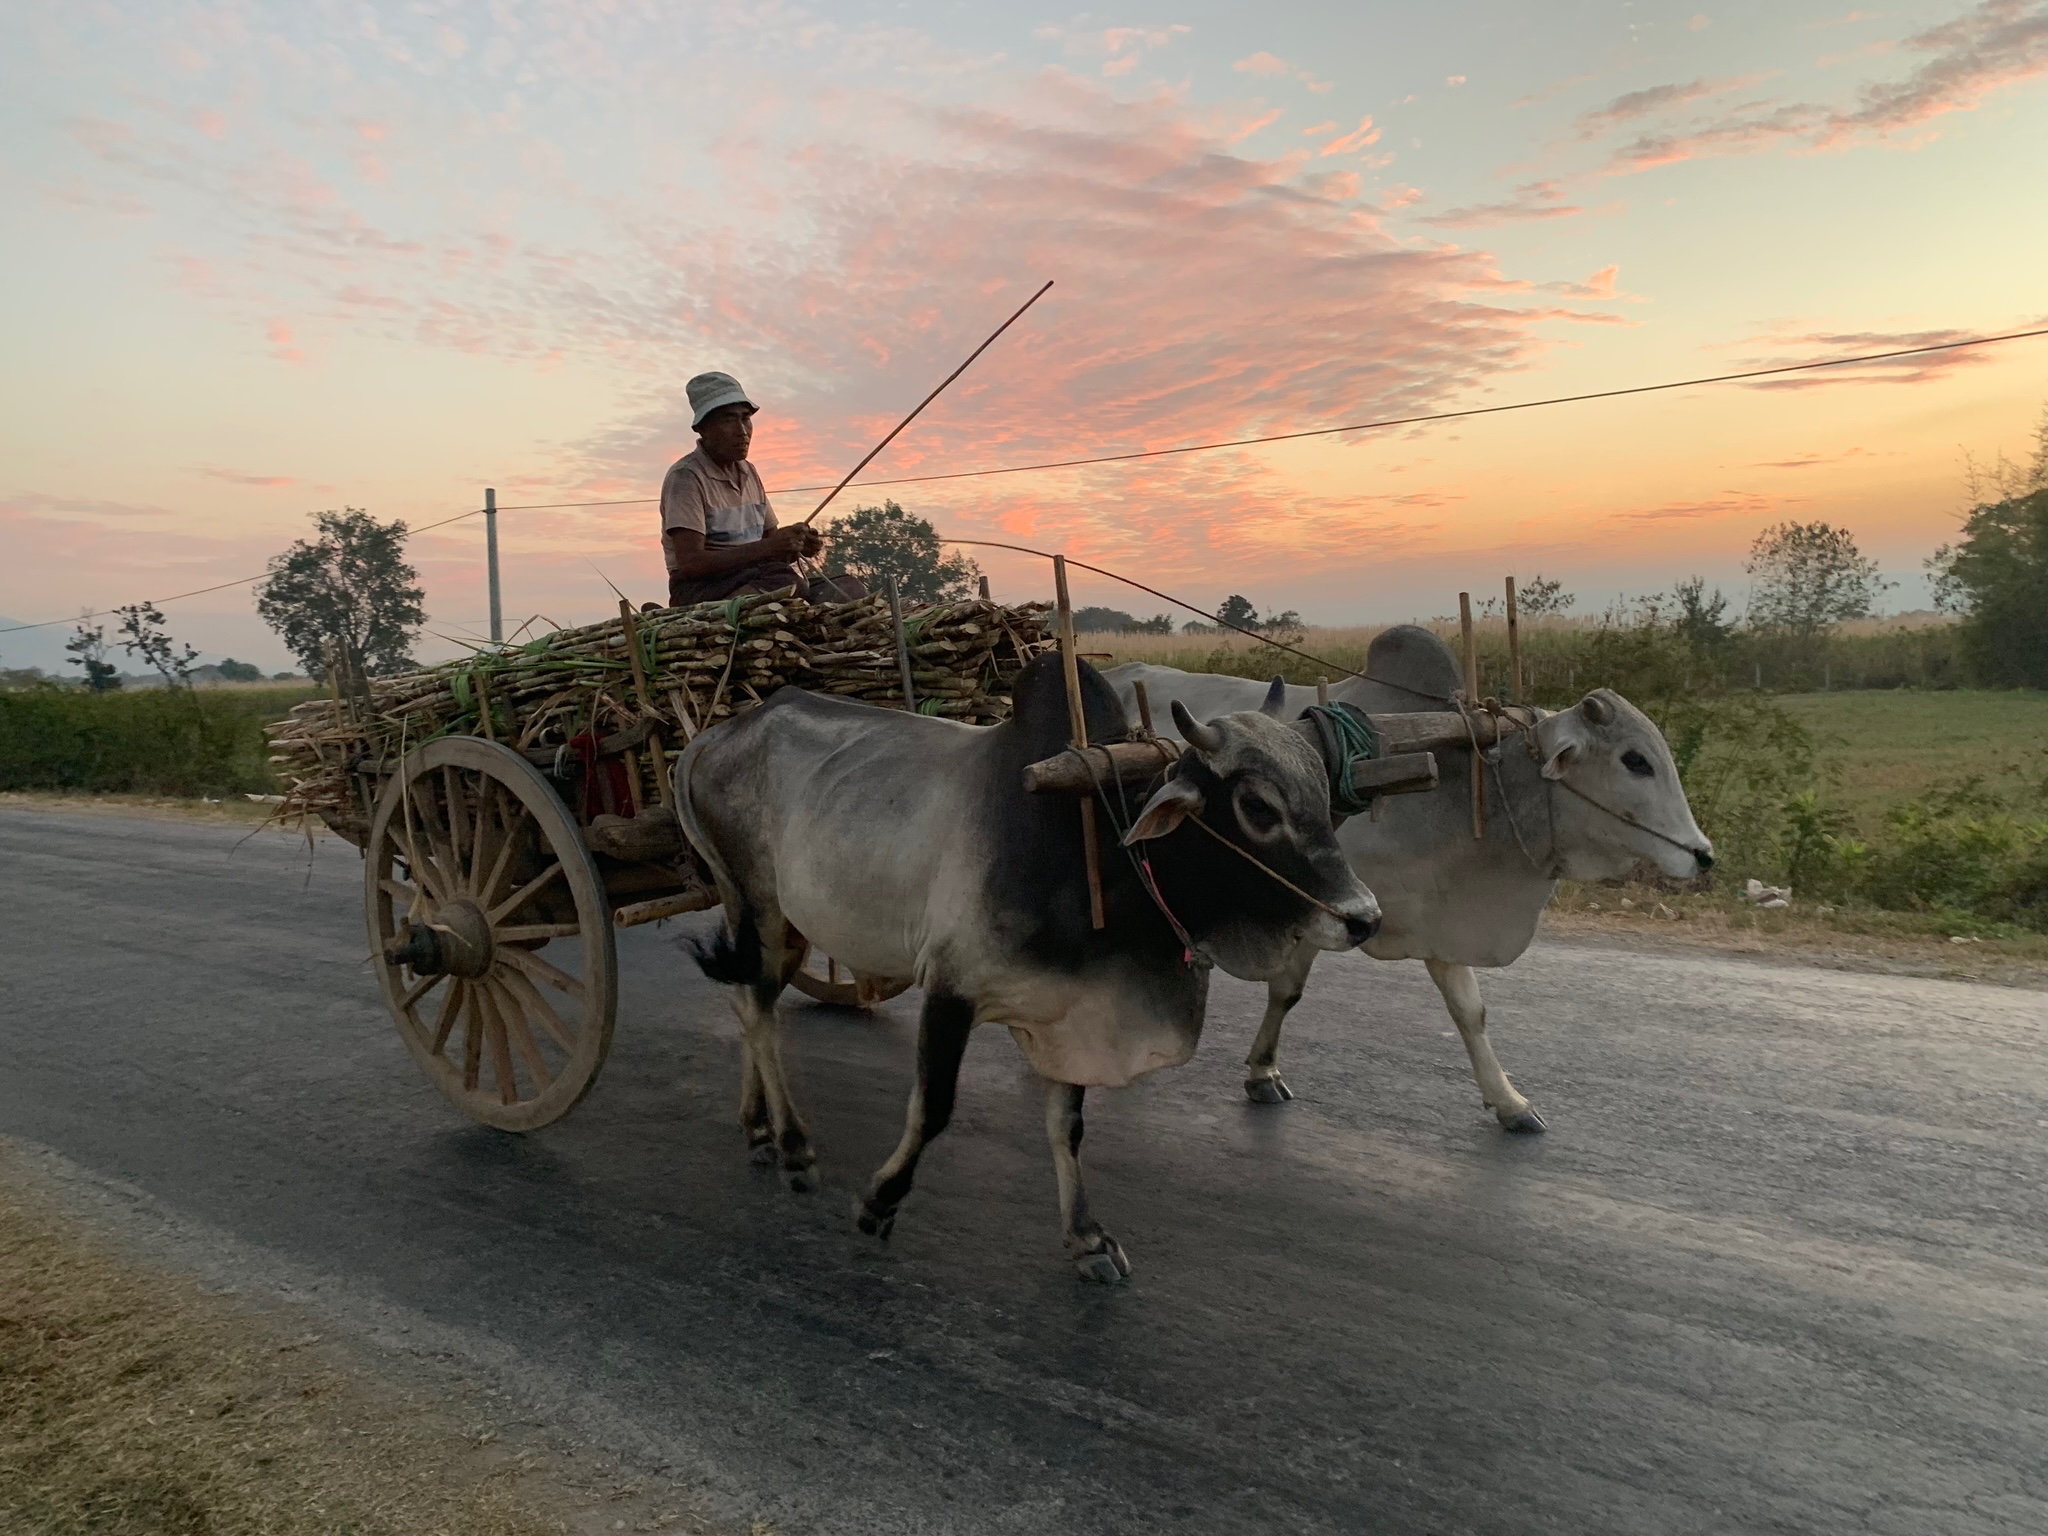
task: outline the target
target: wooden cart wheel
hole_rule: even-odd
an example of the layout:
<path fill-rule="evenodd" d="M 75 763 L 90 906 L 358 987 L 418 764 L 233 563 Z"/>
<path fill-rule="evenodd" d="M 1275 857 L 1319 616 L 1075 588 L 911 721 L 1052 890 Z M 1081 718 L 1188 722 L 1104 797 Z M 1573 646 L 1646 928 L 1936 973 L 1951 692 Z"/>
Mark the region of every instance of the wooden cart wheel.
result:
<path fill-rule="evenodd" d="M 816 949 L 811 947 L 791 980 L 791 985 L 814 1001 L 849 1008 L 869 1008 L 902 994 L 912 984 L 907 981 L 866 977 L 840 966 Z"/>
<path fill-rule="evenodd" d="M 611 1044 L 616 1002 L 617 948 L 606 896 L 580 828 L 541 773 L 506 747 L 480 737 L 439 738 L 411 754 L 381 793 L 366 847 L 366 905 L 371 953 L 387 1003 L 415 1060 L 448 1098 L 476 1120 L 509 1131 L 537 1130 L 566 1114 L 592 1086 Z"/>

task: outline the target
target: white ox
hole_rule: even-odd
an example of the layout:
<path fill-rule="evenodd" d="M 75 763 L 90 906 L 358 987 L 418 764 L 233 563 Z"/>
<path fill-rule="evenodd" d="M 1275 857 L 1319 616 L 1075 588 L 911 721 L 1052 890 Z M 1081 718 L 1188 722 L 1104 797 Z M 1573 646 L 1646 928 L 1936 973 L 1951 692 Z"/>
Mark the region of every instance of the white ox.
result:
<path fill-rule="evenodd" d="M 676 807 L 688 836 L 716 876 L 726 928 L 698 957 L 707 975 L 731 985 L 743 1032 L 742 1123 L 759 1154 L 780 1157 L 794 1188 L 808 1188 L 812 1151 L 782 1070 L 774 1003 L 811 942 L 865 975 L 912 979 L 924 988 L 915 1082 L 901 1144 L 871 1182 L 858 1214 L 862 1230 L 886 1237 L 926 1144 L 947 1125 L 967 1034 L 978 1022 L 1005 1024 L 1046 1086 L 1047 1119 L 1068 1248 L 1083 1278 L 1113 1280 L 1130 1271 L 1119 1245 L 1089 1214 L 1081 1180 L 1082 1103 L 1087 1086 L 1118 1086 L 1194 1053 L 1207 1005 L 1207 956 L 1237 976 L 1267 977 L 1297 953 L 1356 946 L 1377 928 L 1378 907 L 1341 852 L 1330 824 L 1326 771 L 1306 735 L 1253 708 L 1204 724 L 1174 712 L 1191 751 L 1134 818 L 1121 848 L 1109 827 L 1100 839 L 1104 926 L 1091 926 L 1078 799 L 1024 792 L 1023 768 L 1065 750 L 1069 727 L 1059 661 L 1036 659 L 1017 678 L 1013 719 L 988 729 L 784 689 L 759 708 L 698 735 L 675 769 Z M 1083 689 L 1090 739 L 1117 740 L 1129 729 L 1111 689 L 1084 665 Z M 1249 854 L 1290 883 L 1244 875 Z"/>
<path fill-rule="evenodd" d="M 1589 880 L 1624 876 L 1646 859 L 1667 875 L 1688 878 L 1712 866 L 1712 848 L 1690 811 L 1668 746 L 1655 724 L 1619 695 L 1602 688 L 1567 710 L 1541 718 L 1531 753 L 1526 735 L 1510 735 L 1488 762 L 1485 837 L 1472 836 L 1469 750 L 1438 753 L 1442 786 L 1434 792 L 1388 798 L 1381 817 L 1354 815 L 1339 828 L 1339 843 L 1381 902 L 1384 924 L 1363 949 L 1379 960 L 1423 959 L 1462 1037 L 1483 1100 L 1507 1131 L 1540 1132 L 1546 1123 L 1504 1073 L 1486 1036 L 1486 1010 L 1473 968 L 1506 966 L 1524 954 L 1558 878 Z M 1329 689 L 1331 698 L 1372 714 L 1445 709 L 1461 681 L 1456 659 L 1437 635 L 1416 626 L 1397 626 L 1375 637 L 1365 672 Z M 1162 721 L 1176 702 L 1199 717 L 1245 707 L 1268 691 L 1265 683 L 1133 662 L 1104 671 L 1129 707 L 1139 680 Z M 1279 1039 L 1286 1014 L 1299 999 L 1315 954 L 1304 949 L 1268 980 L 1269 1002 L 1248 1061 L 1247 1093 L 1255 1102 L 1276 1103 L 1291 1097 L 1278 1069 Z M 1313 688 L 1290 688 L 1285 713 L 1292 717 L 1316 701 Z"/>

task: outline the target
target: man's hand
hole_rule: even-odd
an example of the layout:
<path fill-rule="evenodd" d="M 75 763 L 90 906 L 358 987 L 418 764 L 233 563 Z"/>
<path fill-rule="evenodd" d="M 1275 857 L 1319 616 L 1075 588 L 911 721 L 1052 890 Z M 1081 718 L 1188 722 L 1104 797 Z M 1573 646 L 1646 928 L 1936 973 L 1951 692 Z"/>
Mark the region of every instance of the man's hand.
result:
<path fill-rule="evenodd" d="M 776 558 L 787 560 L 815 558 L 822 550 L 823 538 L 815 528 L 800 523 L 778 528 L 768 533 L 761 542 L 761 547 Z"/>

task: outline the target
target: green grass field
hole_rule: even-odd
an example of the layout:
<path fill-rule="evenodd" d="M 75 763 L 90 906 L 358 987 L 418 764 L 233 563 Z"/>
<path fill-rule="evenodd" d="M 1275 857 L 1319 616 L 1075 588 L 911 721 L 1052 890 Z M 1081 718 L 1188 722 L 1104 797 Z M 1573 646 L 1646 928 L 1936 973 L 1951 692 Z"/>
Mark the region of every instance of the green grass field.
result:
<path fill-rule="evenodd" d="M 1850 810 L 1865 827 L 1875 825 L 1887 807 L 1918 795 L 1934 784 L 1980 774 L 1991 787 L 2010 782 L 2016 773 L 2040 784 L 2048 774 L 2048 692 L 1898 691 L 1788 695 L 1779 700 L 1818 738 L 1823 763 L 1833 771 L 1829 797 Z"/>

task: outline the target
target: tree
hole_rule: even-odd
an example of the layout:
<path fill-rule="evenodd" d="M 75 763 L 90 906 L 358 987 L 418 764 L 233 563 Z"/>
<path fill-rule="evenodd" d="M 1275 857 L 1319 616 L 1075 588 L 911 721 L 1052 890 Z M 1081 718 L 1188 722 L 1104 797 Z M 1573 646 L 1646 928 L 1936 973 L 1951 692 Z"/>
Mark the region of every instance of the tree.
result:
<path fill-rule="evenodd" d="M 1673 620 L 1673 629 L 1684 641 L 1695 660 L 1705 663 L 1717 662 L 1728 649 L 1734 637 L 1734 625 L 1724 618 L 1730 601 L 1717 587 L 1709 596 L 1702 577 L 1695 575 L 1673 587 L 1679 610 Z"/>
<path fill-rule="evenodd" d="M 1928 564 L 1933 573 L 1937 604 L 1960 615 L 1959 640 L 1965 661 L 1980 682 L 1994 686 L 2048 687 L 2048 472 L 2040 489 L 1971 509 L 1958 543 L 1938 551 Z"/>
<path fill-rule="evenodd" d="M 367 675 L 388 674 L 412 669 L 411 647 L 424 620 L 423 591 L 417 584 L 417 572 L 404 560 L 405 522 L 381 523 L 359 508 L 315 513 L 316 538 L 298 541 L 273 559 L 257 596 L 257 613 L 277 632 L 311 677 L 325 680 L 327 648 L 336 647 Z"/>
<path fill-rule="evenodd" d="M 192 684 L 190 673 L 199 653 L 190 645 L 180 646 L 167 634 L 165 617 L 152 602 L 114 609 L 122 620 L 119 631 L 123 638 L 118 642 L 123 649 L 157 671 L 169 688 L 190 688 Z"/>
<path fill-rule="evenodd" d="M 1881 579 L 1877 563 L 1863 556 L 1850 531 L 1817 521 L 1812 523 L 1787 522 L 1762 531 L 1754 541 L 1745 569 L 1755 581 L 1747 620 L 1753 628 L 1780 631 L 1802 639 L 1815 639 L 1842 621 L 1869 616 L 1889 583 Z"/>
<path fill-rule="evenodd" d="M 1220 624 L 1246 629 L 1256 628 L 1260 622 L 1257 608 L 1246 598 L 1240 594 L 1232 594 L 1226 598 L 1215 614 Z"/>
<path fill-rule="evenodd" d="M 88 626 L 82 619 L 75 627 L 73 637 L 65 643 L 64 649 L 70 653 L 69 664 L 83 666 L 88 687 L 94 694 L 116 690 L 123 686 L 117 668 L 106 659 L 108 647 L 103 628 L 99 626 Z"/>
<path fill-rule="evenodd" d="M 975 595 L 979 568 L 970 558 L 957 554 L 947 555 L 932 523 L 909 513 L 891 499 L 879 507 L 858 507 L 829 525 L 828 569 L 857 576 L 878 591 L 894 575 L 905 601 L 932 603 Z"/>
<path fill-rule="evenodd" d="M 1102 633 L 1128 633 L 1139 621 L 1132 615 L 1124 611 L 1102 606 L 1088 606 L 1077 609 L 1074 614 L 1074 624 L 1077 632 Z"/>
<path fill-rule="evenodd" d="M 263 675 L 259 666 L 238 661 L 231 657 L 223 659 L 218 665 L 218 671 L 222 680 L 228 682 L 254 682 L 262 680 Z"/>
<path fill-rule="evenodd" d="M 1518 617 L 1560 616 L 1576 604 L 1575 594 L 1564 591 L 1561 580 L 1544 578 L 1540 573 L 1532 576 L 1528 582 L 1518 584 L 1516 593 Z"/>

